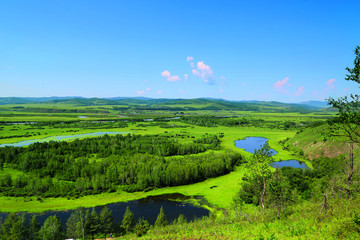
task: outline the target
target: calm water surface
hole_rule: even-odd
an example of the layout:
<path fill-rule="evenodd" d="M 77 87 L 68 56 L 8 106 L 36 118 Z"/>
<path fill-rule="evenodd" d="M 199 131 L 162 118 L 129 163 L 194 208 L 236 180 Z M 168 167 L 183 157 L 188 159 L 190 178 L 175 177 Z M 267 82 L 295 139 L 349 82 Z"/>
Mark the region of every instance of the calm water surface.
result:
<path fill-rule="evenodd" d="M 157 196 L 150 196 L 146 198 L 138 200 L 121 203 L 115 203 L 102 206 L 94 207 L 96 211 L 100 214 L 101 209 L 106 206 L 111 210 L 114 221 L 120 223 L 127 207 L 129 206 L 130 210 L 134 213 L 135 221 L 137 222 L 139 218 L 143 216 L 150 224 L 154 224 L 161 207 L 162 206 L 169 222 L 171 222 L 181 214 L 185 215 L 188 220 L 194 220 L 194 219 L 209 215 L 209 210 L 191 205 L 182 201 L 190 198 L 176 192 L 175 194 L 168 194 Z M 25 213 L 28 221 L 30 221 L 33 215 L 37 215 L 38 222 L 42 225 L 49 216 L 56 214 L 60 219 L 62 223 L 63 229 L 66 229 L 66 222 L 70 215 L 76 210 L 69 210 L 67 211 L 49 211 L 42 213 Z M 9 213 L 0 213 L 0 217 L 4 220 Z M 91 212 L 92 208 L 86 208 Z"/>
<path fill-rule="evenodd" d="M 265 144 L 268 139 L 267 138 L 259 137 L 248 137 L 243 140 L 239 140 L 235 141 L 235 145 L 236 147 L 241 148 L 250 153 L 254 154 L 255 150 L 257 150 L 261 148 L 261 146 Z M 271 149 L 272 153 L 272 156 L 278 153 L 275 150 Z"/>
<path fill-rule="evenodd" d="M 285 161 L 278 161 L 271 164 L 271 166 L 277 168 L 288 167 L 299 168 L 306 169 L 310 169 L 305 163 L 297 160 L 287 160 Z"/>

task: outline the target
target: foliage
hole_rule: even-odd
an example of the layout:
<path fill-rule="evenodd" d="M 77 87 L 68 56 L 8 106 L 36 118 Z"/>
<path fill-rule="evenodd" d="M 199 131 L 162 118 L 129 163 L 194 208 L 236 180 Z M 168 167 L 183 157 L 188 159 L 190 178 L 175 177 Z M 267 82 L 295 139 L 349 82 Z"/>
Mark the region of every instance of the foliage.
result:
<path fill-rule="evenodd" d="M 127 207 L 125 212 L 123 216 L 122 225 L 121 225 L 125 232 L 128 233 L 133 231 L 133 228 L 135 224 L 135 221 L 133 212 Z"/>
<path fill-rule="evenodd" d="M 340 191 L 345 190 L 347 198 L 352 197 L 353 194 L 360 191 L 359 181 L 360 177 L 359 171 L 356 166 L 356 161 L 354 164 L 354 144 L 360 144 L 360 95 L 356 94 L 351 94 L 349 98 L 347 96 L 337 99 L 329 98 L 328 104 L 338 110 L 337 116 L 329 122 L 331 131 L 329 135 L 336 137 L 343 137 L 342 141 L 349 141 L 349 157 L 346 172 L 344 175 L 338 177 L 335 185 Z M 360 46 L 357 46 L 354 52 L 356 56 L 354 62 L 354 69 L 346 68 L 349 73 L 346 77 L 345 80 L 353 81 L 359 84 L 360 82 Z M 354 188 L 354 183 L 358 183 L 356 185 Z"/>
<path fill-rule="evenodd" d="M 178 218 L 174 220 L 173 224 L 183 224 L 188 222 L 185 216 L 186 215 L 180 214 Z"/>
<path fill-rule="evenodd" d="M 140 237 L 144 235 L 150 230 L 151 226 L 147 220 L 146 220 L 142 217 L 140 217 L 138 222 L 135 226 L 135 232 L 138 237 Z"/>
<path fill-rule="evenodd" d="M 155 227 L 163 227 L 169 224 L 163 208 L 161 205 L 160 211 L 155 222 Z"/>
<path fill-rule="evenodd" d="M 106 207 L 103 207 L 100 213 L 100 218 L 99 216 L 100 224 L 100 232 L 106 236 L 110 231 L 112 227 L 113 221 L 113 219 L 111 211 L 105 206 Z"/>
<path fill-rule="evenodd" d="M 94 208 L 93 208 L 89 217 L 88 223 L 87 226 L 88 232 L 94 239 L 94 235 L 99 232 L 101 225 L 100 226 L 100 221 L 99 216 Z"/>
<path fill-rule="evenodd" d="M 39 232 L 41 227 L 37 220 L 37 216 L 35 215 L 34 214 L 30 222 L 29 227 L 29 239 L 36 240 L 40 239 L 39 238 Z"/>
<path fill-rule="evenodd" d="M 42 240 L 59 240 L 63 239 L 63 235 L 62 231 L 61 222 L 59 218 L 55 215 L 48 217 L 45 221 L 43 226 L 41 227 L 40 232 L 40 236 Z"/>
<path fill-rule="evenodd" d="M 162 136 L 157 135 L 153 136 L 149 135 L 130 135 L 105 136 L 98 138 L 92 138 L 67 142 L 35 143 L 26 148 L 6 147 L 0 149 L 0 158 L 7 164 L 11 164 L 15 169 L 28 173 L 19 175 L 13 180 L 9 174 L 0 175 L 0 186 L 4 195 L 10 196 L 39 195 L 46 197 L 71 196 L 85 195 L 116 190 L 116 186 L 121 185 L 123 190 L 130 192 L 165 186 L 173 186 L 192 183 L 225 174 L 233 170 L 235 166 L 240 163 L 241 156 L 233 152 L 203 155 L 190 155 L 190 154 L 202 152 L 208 149 L 214 149 L 218 148 L 220 141 L 216 135 L 207 135 L 196 140 L 191 144 L 181 144 Z M 88 159 L 93 155 L 104 160 L 95 162 Z M 176 155 L 186 155 L 182 159 L 174 157 Z M 175 158 L 163 158 L 169 155 Z"/>
<path fill-rule="evenodd" d="M 12 213 L 7 216 L 7 217 L 4 222 L 1 226 L 1 234 L 3 239 L 10 239 L 19 240 L 26 239 L 28 235 L 27 228 L 25 220 L 25 215 L 17 216 Z"/>
<path fill-rule="evenodd" d="M 253 155 L 249 159 L 246 165 L 247 170 L 248 168 L 248 173 L 244 177 L 245 182 L 247 182 L 248 186 L 246 186 L 254 189 L 254 197 L 259 204 L 265 209 L 265 195 L 268 190 L 268 183 L 271 176 L 270 164 L 274 161 L 272 157 L 272 151 L 269 145 L 266 143 L 259 148 L 261 149 L 255 150 Z"/>

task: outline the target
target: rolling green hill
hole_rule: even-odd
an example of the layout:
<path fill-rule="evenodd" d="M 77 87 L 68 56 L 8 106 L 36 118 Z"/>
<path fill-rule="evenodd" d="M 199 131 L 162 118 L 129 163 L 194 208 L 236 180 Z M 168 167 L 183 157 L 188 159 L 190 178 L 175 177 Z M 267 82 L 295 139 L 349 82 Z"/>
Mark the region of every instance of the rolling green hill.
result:
<path fill-rule="evenodd" d="M 20 104 L 25 106 L 28 104 L 50 104 L 53 106 L 62 106 L 66 105 L 73 106 L 100 106 L 109 105 L 113 106 L 118 105 L 126 105 L 128 109 L 153 110 L 186 111 L 196 111 L 201 110 L 218 111 L 222 110 L 233 111 L 252 111 L 263 112 L 286 113 L 292 112 L 307 113 L 322 110 L 318 107 L 302 104 L 296 104 L 276 102 L 252 101 L 229 101 L 221 99 L 202 98 L 192 99 L 162 99 L 140 98 L 78 98 L 80 97 L 72 98 L 68 97 L 64 98 L 60 97 L 51 97 L 47 98 L 0 98 L 0 105 L 15 104 Z"/>

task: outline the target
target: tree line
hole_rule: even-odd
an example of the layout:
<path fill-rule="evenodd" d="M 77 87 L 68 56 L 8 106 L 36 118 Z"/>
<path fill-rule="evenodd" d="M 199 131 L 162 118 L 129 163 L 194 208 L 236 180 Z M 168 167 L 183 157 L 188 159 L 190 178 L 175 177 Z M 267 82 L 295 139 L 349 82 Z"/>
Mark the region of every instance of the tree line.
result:
<path fill-rule="evenodd" d="M 66 228 L 62 228 L 62 223 L 60 219 L 56 214 L 48 217 L 42 225 L 38 224 L 37 215 L 33 215 L 30 221 L 27 221 L 25 214 L 18 215 L 14 213 L 10 213 L 2 222 L 0 218 L 0 239 L 4 239 L 21 240 L 25 239 L 32 240 L 61 240 L 65 238 L 80 239 L 92 239 L 102 237 L 113 237 L 120 236 L 131 233 L 135 233 L 139 237 L 146 234 L 151 228 L 163 227 L 170 224 L 167 218 L 163 207 L 161 207 L 154 225 L 153 226 L 143 217 L 139 218 L 137 223 L 135 222 L 135 218 L 133 213 L 128 206 L 122 218 L 121 223 L 115 222 L 111 211 L 107 207 L 103 207 L 99 214 L 93 207 L 92 211 L 81 208 L 73 212 L 68 218 L 66 222 Z M 187 222 L 186 216 L 180 214 L 178 218 L 173 221 L 172 224 L 182 224 Z"/>
<path fill-rule="evenodd" d="M 219 126 L 236 127 L 254 127 L 273 128 L 286 130 L 304 128 L 314 126 L 321 124 L 324 124 L 324 121 L 314 121 L 310 120 L 306 121 L 299 121 L 299 122 L 287 120 L 285 121 L 275 121 L 256 118 L 246 116 L 240 117 L 216 117 L 208 115 L 206 116 L 185 116 L 181 117 L 178 121 L 179 121 L 189 124 L 206 127 L 215 127 Z"/>

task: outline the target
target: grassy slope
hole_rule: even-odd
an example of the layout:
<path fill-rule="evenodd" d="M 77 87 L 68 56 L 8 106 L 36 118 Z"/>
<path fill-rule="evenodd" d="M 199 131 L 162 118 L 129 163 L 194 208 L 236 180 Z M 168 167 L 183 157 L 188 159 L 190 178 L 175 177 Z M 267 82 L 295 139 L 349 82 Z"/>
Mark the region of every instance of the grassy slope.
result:
<path fill-rule="evenodd" d="M 341 155 L 347 154 L 347 149 L 349 149 L 346 143 L 340 139 L 336 139 L 332 140 L 331 139 L 324 141 L 324 136 L 323 134 L 327 132 L 327 125 L 323 125 L 313 128 L 305 129 L 305 130 L 297 134 L 291 139 L 287 143 L 290 147 L 296 150 L 302 150 L 307 158 L 311 160 L 312 159 L 320 157 L 325 157 L 332 158 Z M 355 151 L 358 152 L 358 149 Z M 356 146 L 353 147 L 358 148 Z"/>
<path fill-rule="evenodd" d="M 360 203 L 359 199 L 355 200 L 343 200 L 334 200 L 329 202 L 333 210 L 324 211 L 320 212 L 321 206 L 321 202 L 304 202 L 292 207 L 288 207 L 288 215 L 279 220 L 275 218 L 276 214 L 274 210 L 270 209 L 265 212 L 261 212 L 259 208 L 257 212 L 246 212 L 247 215 L 240 218 L 238 217 L 225 216 L 214 219 L 210 218 L 200 220 L 190 223 L 178 225 L 170 225 L 161 229 L 153 228 L 147 234 L 139 239 L 223 239 L 303 239 L 307 239 L 311 240 L 316 239 L 360 239 L 360 226 L 354 223 L 353 219 L 354 213 L 359 213 L 359 209 Z M 134 234 L 131 234 L 117 239 L 138 239 Z"/>

